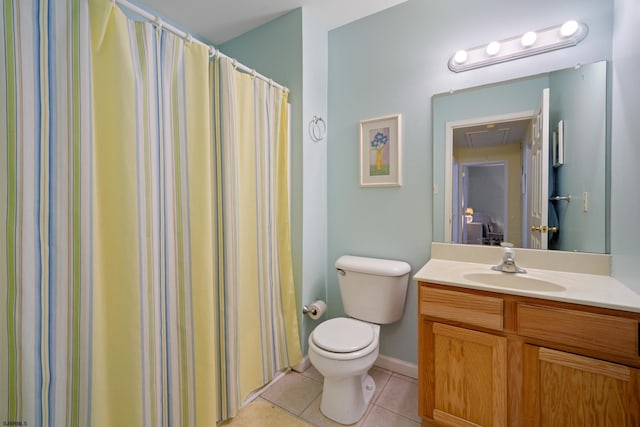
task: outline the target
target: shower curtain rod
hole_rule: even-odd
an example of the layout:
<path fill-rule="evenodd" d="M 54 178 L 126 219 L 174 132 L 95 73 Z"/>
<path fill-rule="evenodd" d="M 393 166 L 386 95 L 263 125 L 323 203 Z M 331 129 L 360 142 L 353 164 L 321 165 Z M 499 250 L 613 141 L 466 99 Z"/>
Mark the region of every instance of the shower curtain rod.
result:
<path fill-rule="evenodd" d="M 190 34 L 183 31 L 163 21 L 161 17 L 152 14 L 132 3 L 126 0 L 112 0 L 114 4 L 118 4 L 144 18 L 161 28 L 164 28 L 169 31 L 188 42 L 194 42 L 208 48 L 210 56 L 230 59 L 234 67 L 252 75 L 254 78 L 258 78 L 286 92 L 290 92 L 288 88 L 279 84 L 271 79 L 261 74 L 232 58 L 222 53 L 213 46 L 203 42 L 195 38 Z"/>

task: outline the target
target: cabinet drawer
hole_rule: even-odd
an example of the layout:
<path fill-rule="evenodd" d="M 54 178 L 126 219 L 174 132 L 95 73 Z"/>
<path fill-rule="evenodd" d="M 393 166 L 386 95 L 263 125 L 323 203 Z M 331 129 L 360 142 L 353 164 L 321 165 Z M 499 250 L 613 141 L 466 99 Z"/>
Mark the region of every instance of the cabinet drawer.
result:
<path fill-rule="evenodd" d="M 638 340 L 639 330 L 638 321 L 622 317 L 551 307 L 520 303 L 517 309 L 517 330 L 519 335 L 534 338 L 557 342 L 586 349 L 600 351 L 620 356 L 636 358 L 639 356 Z"/>
<path fill-rule="evenodd" d="M 440 289 L 436 289 L 422 286 L 420 290 L 420 314 L 427 316 L 439 318 L 487 328 L 497 330 L 503 330 L 503 300 L 498 298 Z"/>

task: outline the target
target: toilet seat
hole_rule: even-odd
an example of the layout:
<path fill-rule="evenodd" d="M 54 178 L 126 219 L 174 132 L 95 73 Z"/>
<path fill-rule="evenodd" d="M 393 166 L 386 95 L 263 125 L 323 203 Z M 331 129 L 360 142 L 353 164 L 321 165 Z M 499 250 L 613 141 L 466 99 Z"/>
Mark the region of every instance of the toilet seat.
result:
<path fill-rule="evenodd" d="M 312 339 L 315 344 L 323 350 L 335 353 L 351 353 L 362 349 L 370 345 L 375 340 L 375 335 L 371 325 L 355 319 L 339 317 L 327 320 L 316 327 L 312 334 Z"/>

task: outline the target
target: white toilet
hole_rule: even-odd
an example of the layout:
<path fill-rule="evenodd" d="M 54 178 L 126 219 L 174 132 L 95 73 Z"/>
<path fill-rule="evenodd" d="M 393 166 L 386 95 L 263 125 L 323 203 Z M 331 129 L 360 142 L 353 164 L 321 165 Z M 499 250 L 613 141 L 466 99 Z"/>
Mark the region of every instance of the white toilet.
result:
<path fill-rule="evenodd" d="M 369 402 L 375 391 L 375 381 L 367 374 L 378 356 L 380 325 L 396 322 L 403 316 L 410 266 L 406 262 L 351 256 L 342 256 L 336 262 L 335 266 L 338 273 L 339 283 L 344 310 L 350 318 L 339 317 L 324 321 L 314 329 L 309 338 L 309 358 L 314 367 L 324 376 L 324 383 L 320 409 L 323 414 L 334 421 L 344 424 L 353 424 L 363 416 Z"/>

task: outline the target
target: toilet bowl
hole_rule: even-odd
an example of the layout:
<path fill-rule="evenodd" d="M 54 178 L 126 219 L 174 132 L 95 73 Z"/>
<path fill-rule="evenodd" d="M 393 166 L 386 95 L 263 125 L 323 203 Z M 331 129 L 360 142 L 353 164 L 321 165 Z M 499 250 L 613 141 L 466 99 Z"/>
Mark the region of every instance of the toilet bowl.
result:
<path fill-rule="evenodd" d="M 309 338 L 309 357 L 312 364 L 324 377 L 324 382 L 320 408 L 321 412 L 326 416 L 342 424 L 352 424 L 358 421 L 363 415 L 375 391 L 375 382 L 368 374 L 378 355 L 380 326 L 355 319 L 339 317 L 325 321 L 313 331 Z"/>
<path fill-rule="evenodd" d="M 324 382 L 320 408 L 321 412 L 330 419 L 343 424 L 353 424 L 363 416 L 375 390 L 375 382 L 367 373 L 378 357 L 379 349 L 380 324 L 394 323 L 400 319 L 404 311 L 410 266 L 405 262 L 353 256 L 342 256 L 336 262 L 340 291 L 345 312 L 348 317 L 339 317 L 327 320 L 318 325 L 309 336 L 309 358 L 312 364 L 324 377 Z"/>

